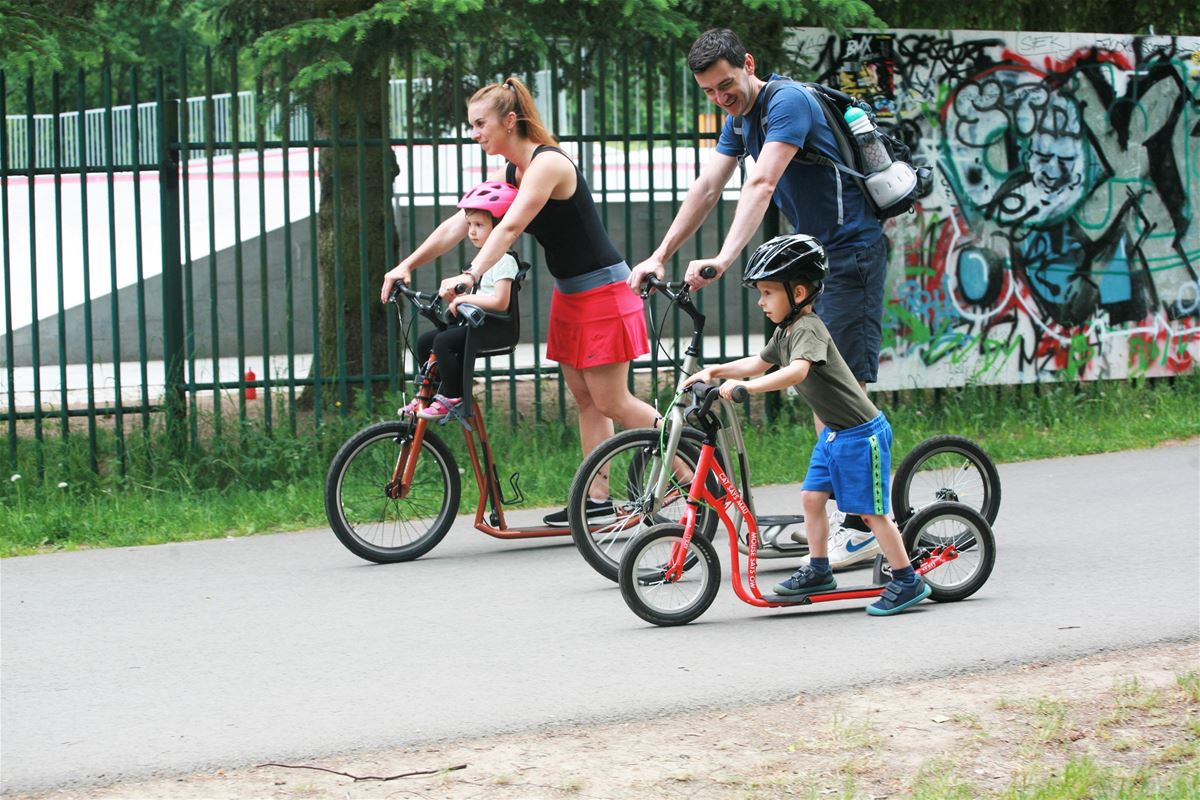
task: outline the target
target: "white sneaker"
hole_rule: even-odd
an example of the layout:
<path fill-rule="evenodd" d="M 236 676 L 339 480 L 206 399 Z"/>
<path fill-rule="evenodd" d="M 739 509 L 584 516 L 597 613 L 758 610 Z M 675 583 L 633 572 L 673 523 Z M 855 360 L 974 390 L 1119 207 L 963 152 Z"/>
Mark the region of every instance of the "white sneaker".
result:
<path fill-rule="evenodd" d="M 828 514 L 828 530 L 832 533 L 837 531 L 841 528 L 846 516 L 845 513 L 839 511 L 836 507 Z M 789 535 L 795 543 L 808 544 L 808 537 L 805 528 L 800 528 Z M 829 545 L 832 547 L 832 537 Z"/>
<path fill-rule="evenodd" d="M 831 570 L 844 569 L 866 560 L 872 559 L 882 551 L 873 533 L 842 527 L 831 533 L 829 547 L 829 555 Z"/>

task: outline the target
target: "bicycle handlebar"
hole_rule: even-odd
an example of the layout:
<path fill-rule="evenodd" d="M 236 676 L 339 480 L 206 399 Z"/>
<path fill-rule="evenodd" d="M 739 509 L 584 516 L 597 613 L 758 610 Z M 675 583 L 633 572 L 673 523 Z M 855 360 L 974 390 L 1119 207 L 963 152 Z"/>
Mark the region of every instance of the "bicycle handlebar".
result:
<path fill-rule="evenodd" d="M 685 416 L 690 417 L 694 415 L 696 419 L 703 420 L 711 414 L 712 407 L 720 397 L 719 387 L 701 382 L 694 382 L 688 388 L 693 396 L 693 403 Z M 731 394 L 731 399 L 735 402 L 745 402 L 749 396 L 748 390 L 743 386 L 737 386 Z"/>
<path fill-rule="evenodd" d="M 440 319 L 437 310 L 437 305 L 440 298 L 437 294 L 418 291 L 413 289 L 401 281 L 396 281 L 387 301 L 399 305 L 399 297 L 403 296 L 409 300 L 420 314 L 424 316 L 432 322 L 440 329 L 444 329 L 446 325 L 445 321 Z"/>
<path fill-rule="evenodd" d="M 642 298 L 647 298 L 651 290 L 661 291 L 672 300 L 680 298 L 690 290 L 688 285 L 685 281 L 673 282 L 662 281 L 652 274 L 644 277 L 641 287 Z M 708 266 L 701 269 L 701 278 L 712 279 L 718 276 L 714 267 Z"/>

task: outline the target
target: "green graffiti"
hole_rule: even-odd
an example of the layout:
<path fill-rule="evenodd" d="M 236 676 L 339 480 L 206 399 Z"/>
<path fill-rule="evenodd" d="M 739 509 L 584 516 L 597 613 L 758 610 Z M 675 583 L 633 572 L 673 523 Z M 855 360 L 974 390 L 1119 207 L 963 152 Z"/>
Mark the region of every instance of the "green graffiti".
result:
<path fill-rule="evenodd" d="M 981 341 L 979 350 L 981 358 L 979 363 L 974 372 L 972 377 L 979 377 L 991 372 L 998 372 L 1012 357 L 1017 351 L 1021 344 L 1021 337 L 1015 337 L 1011 340 L 987 338 Z"/>
<path fill-rule="evenodd" d="M 1140 375 L 1145 373 L 1154 359 L 1156 347 L 1154 340 L 1140 336 L 1134 336 L 1129 339 L 1128 366 L 1132 374 Z"/>
<path fill-rule="evenodd" d="M 1088 341 L 1086 336 L 1081 334 L 1074 334 L 1070 343 L 1067 354 L 1067 363 L 1065 369 L 1068 380 L 1078 380 L 1082 372 L 1096 355 L 1096 349 Z"/>

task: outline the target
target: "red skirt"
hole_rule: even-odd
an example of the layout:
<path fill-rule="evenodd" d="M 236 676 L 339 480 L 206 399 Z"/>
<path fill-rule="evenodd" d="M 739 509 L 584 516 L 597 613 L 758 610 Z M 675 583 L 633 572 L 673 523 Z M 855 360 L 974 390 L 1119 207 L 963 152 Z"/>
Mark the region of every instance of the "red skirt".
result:
<path fill-rule="evenodd" d="M 552 295 L 546 355 L 548 359 L 580 369 L 612 363 L 628 362 L 649 352 L 649 348 L 643 301 L 622 280 L 611 284 L 575 294 L 564 294 L 555 289 Z"/>

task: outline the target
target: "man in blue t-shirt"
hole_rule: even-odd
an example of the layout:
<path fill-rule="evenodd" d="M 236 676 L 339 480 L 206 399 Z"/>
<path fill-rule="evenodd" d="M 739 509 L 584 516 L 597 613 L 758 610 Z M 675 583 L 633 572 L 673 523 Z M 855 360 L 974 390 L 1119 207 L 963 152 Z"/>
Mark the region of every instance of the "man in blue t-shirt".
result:
<path fill-rule="evenodd" d="M 694 291 L 716 280 L 701 277 L 701 269 L 712 266 L 719 275 L 729 268 L 757 231 L 772 199 L 796 232 L 811 235 L 823 244 L 830 273 L 814 307 L 860 386 L 877 380 L 882 330 L 882 308 L 888 249 L 880 223 L 857 182 L 847 179 L 835 168 L 792 160 L 804 145 L 839 163 L 844 163 L 821 107 L 805 88 L 785 85 L 773 93 L 763 126 L 762 90 L 767 83 L 756 75 L 754 58 L 730 29 L 714 29 L 703 33 L 692 45 L 687 62 L 705 95 L 728 114 L 714 153 L 703 166 L 657 250 L 633 269 L 627 283 L 636 291 L 648 273 L 663 278 L 665 262 L 696 232 L 719 200 L 742 155 L 753 157 L 756 165 L 743 182 L 734 217 L 717 256 L 690 261 L 685 278 Z M 856 530 L 831 539 L 831 557 L 840 567 L 873 557 L 878 550 L 870 533 Z M 734 130 L 734 117 L 744 117 L 741 137 Z M 845 551 L 843 560 L 833 557 L 839 543 Z M 818 432 L 825 426 L 813 415 Z"/>
<path fill-rule="evenodd" d="M 754 159 L 755 166 L 742 185 L 735 214 L 718 256 L 690 261 L 685 278 L 694 290 L 713 282 L 700 276 L 700 269 L 710 265 L 722 274 L 745 248 L 759 227 L 768 205 L 773 199 L 795 231 L 818 238 L 827 253 L 830 275 L 815 307 L 855 377 L 863 386 L 877 379 L 887 247 L 880 223 L 858 184 L 831 167 L 792 161 L 800 148 L 806 144 L 834 161 L 844 162 L 818 102 L 801 86 L 783 86 L 771 96 L 765 137 L 762 124 L 761 91 L 767 83 L 755 74 L 755 62 L 735 34 L 728 29 L 713 29 L 698 37 L 689 52 L 688 64 L 705 95 L 728 114 L 714 154 L 706 161 L 660 245 L 650 257 L 635 267 L 628 281 L 636 291 L 648 273 L 663 277 L 665 263 L 698 229 L 718 202 L 743 153 Z M 742 132 L 745 142 L 734 131 L 734 117 L 745 117 Z"/>

